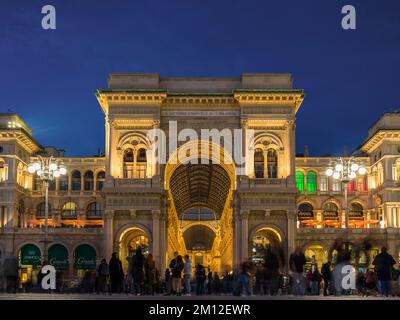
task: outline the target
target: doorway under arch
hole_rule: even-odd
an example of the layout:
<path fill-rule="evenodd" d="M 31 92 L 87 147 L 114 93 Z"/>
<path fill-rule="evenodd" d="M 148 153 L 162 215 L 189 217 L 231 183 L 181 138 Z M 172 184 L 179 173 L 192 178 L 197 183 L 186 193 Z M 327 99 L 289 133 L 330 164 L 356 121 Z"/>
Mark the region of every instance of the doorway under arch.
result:
<path fill-rule="evenodd" d="M 127 271 L 129 262 L 126 258 L 131 257 L 135 254 L 137 248 L 139 247 L 142 249 L 142 253 L 147 256 L 151 250 L 151 243 L 149 238 L 146 232 L 142 228 L 138 227 L 129 227 L 123 231 L 119 237 L 119 251 L 118 253 L 124 270 Z"/>
<path fill-rule="evenodd" d="M 254 263 L 263 263 L 267 250 L 270 249 L 276 254 L 281 255 L 282 253 L 282 236 L 278 231 L 271 227 L 261 227 L 255 231 L 251 237 L 250 242 L 249 251 L 249 256 Z"/>

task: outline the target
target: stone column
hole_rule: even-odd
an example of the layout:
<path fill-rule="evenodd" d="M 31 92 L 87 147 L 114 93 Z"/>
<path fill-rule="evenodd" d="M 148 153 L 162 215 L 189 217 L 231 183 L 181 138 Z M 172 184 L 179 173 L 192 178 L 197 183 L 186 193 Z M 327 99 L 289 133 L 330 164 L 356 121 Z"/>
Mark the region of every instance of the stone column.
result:
<path fill-rule="evenodd" d="M 295 250 L 296 242 L 296 235 L 297 231 L 296 224 L 296 210 L 291 209 L 287 211 L 287 250 L 286 271 L 288 271 L 288 264 L 290 256 L 291 253 Z"/>
<path fill-rule="evenodd" d="M 243 261 L 247 260 L 249 256 L 249 250 L 248 246 L 249 242 L 249 235 L 248 224 L 249 212 L 247 211 L 241 211 L 240 215 L 241 221 L 241 232 L 242 230 L 241 242 L 242 246 L 241 259 Z"/>
<path fill-rule="evenodd" d="M 107 261 L 110 259 L 113 249 L 113 223 L 114 211 L 112 210 L 105 210 L 104 219 L 104 235 L 103 242 L 104 240 L 103 247 L 103 256 Z"/>
<path fill-rule="evenodd" d="M 105 155 L 106 159 L 106 178 L 110 178 L 112 174 L 111 173 L 111 157 L 112 149 L 111 151 L 112 141 L 112 119 L 110 119 L 107 115 L 106 117 L 105 125 L 106 137 Z"/>
<path fill-rule="evenodd" d="M 156 264 L 159 264 L 161 251 L 160 253 L 160 217 L 161 213 L 160 210 L 152 210 L 152 251 L 153 257 L 156 262 Z"/>
<path fill-rule="evenodd" d="M 160 273 L 162 274 L 166 268 L 167 263 L 167 243 L 168 245 L 167 238 L 167 213 L 164 209 L 161 211 L 159 223 L 160 232 L 160 236 L 159 253 L 160 251 L 159 258 L 159 263 Z"/>
<path fill-rule="evenodd" d="M 241 235 L 240 229 L 241 224 L 240 219 L 238 215 L 234 215 L 232 222 L 233 224 L 233 268 L 238 268 L 239 264 L 242 259 L 241 258 L 241 241 L 240 243 Z"/>

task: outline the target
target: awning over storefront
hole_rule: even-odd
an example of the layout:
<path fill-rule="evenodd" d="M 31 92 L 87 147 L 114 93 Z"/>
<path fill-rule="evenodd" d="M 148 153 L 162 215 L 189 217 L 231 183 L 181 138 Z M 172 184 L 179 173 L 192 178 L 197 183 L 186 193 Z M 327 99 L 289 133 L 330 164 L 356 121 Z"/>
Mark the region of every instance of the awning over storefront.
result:
<path fill-rule="evenodd" d="M 41 254 L 40 250 L 36 245 L 32 244 L 27 244 L 22 247 L 20 253 L 20 264 L 23 265 L 29 265 L 36 266 L 40 264 L 41 262 Z"/>
<path fill-rule="evenodd" d="M 74 268 L 77 269 L 96 269 L 96 253 L 95 249 L 91 246 L 86 244 L 82 244 L 75 249 L 74 256 Z"/>
<path fill-rule="evenodd" d="M 64 270 L 68 269 L 68 250 L 63 245 L 59 244 L 54 244 L 49 248 L 48 255 L 49 263 L 55 267 L 55 268 L 60 270 Z"/>

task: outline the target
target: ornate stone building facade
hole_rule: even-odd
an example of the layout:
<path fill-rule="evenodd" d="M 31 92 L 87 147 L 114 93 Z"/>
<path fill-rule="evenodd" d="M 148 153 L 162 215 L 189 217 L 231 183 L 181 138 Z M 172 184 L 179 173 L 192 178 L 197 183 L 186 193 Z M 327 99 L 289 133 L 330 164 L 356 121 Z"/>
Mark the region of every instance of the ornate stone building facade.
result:
<path fill-rule="evenodd" d="M 218 272 L 229 271 L 245 259 L 260 260 L 266 246 L 279 247 L 286 259 L 297 245 L 303 245 L 310 263 L 321 263 L 334 253 L 332 245 L 336 238 L 348 238 L 354 250 L 353 260 L 361 267 L 366 267 L 380 246 L 385 245 L 398 258 L 400 246 L 400 113 L 386 113 L 369 130 L 368 137 L 353 155 L 367 168 L 367 174 L 354 180 L 347 186 L 349 195 L 349 229 L 344 228 L 344 198 L 341 184 L 324 174 L 334 157 L 311 157 L 306 154 L 296 156 L 295 147 L 296 115 L 305 97 L 302 90 L 294 89 L 292 77 L 287 74 L 245 74 L 238 78 L 161 78 L 155 74 L 114 74 L 108 78 L 108 89 L 98 91 L 96 95 L 105 116 L 105 156 L 81 158 L 65 157 L 62 151 L 52 148 L 43 148 L 33 137 L 31 129 L 18 115 L 0 114 L 0 251 L 3 256 L 19 255 L 22 273 L 29 279 L 40 261 L 43 249 L 44 195 L 41 182 L 27 172 L 27 166 L 39 153 L 63 159 L 69 174 L 64 178 L 59 178 L 49 187 L 50 235 L 49 260 L 72 277 L 94 267 L 102 257 L 110 257 L 112 252 L 118 252 L 126 268 L 126 257 L 132 255 L 138 246 L 152 253 L 160 270 L 164 270 L 174 252 L 191 255 L 194 261 L 205 265 Z M 202 129 L 217 129 L 221 139 L 204 138 Z M 164 132 L 155 136 L 148 132 Z M 230 144 L 229 135 L 235 138 Z M 239 150 L 239 156 L 232 149 Z"/>

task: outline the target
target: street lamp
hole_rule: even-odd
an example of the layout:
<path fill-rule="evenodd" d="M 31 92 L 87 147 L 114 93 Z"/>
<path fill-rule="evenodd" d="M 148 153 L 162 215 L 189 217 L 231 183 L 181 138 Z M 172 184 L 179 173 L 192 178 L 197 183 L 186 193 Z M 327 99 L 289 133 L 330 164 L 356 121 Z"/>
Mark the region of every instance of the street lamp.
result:
<path fill-rule="evenodd" d="M 54 179 L 66 174 L 67 172 L 66 168 L 61 160 L 57 160 L 53 157 L 45 158 L 38 156 L 38 160 L 29 164 L 28 168 L 28 172 L 32 174 L 36 173 L 43 182 L 45 189 L 45 227 L 44 250 L 43 261 L 47 261 L 48 255 L 48 207 L 48 196 L 49 182 L 54 180 Z"/>
<path fill-rule="evenodd" d="M 344 186 L 345 206 L 345 226 L 346 230 L 349 226 L 348 201 L 348 192 L 347 187 L 348 183 L 357 177 L 357 174 L 361 175 L 365 175 L 367 171 L 365 167 L 358 161 L 352 157 L 347 159 L 340 158 L 330 164 L 330 167 L 326 170 L 326 174 L 328 177 L 332 176 L 336 180 L 340 180 Z"/>

